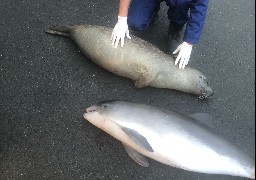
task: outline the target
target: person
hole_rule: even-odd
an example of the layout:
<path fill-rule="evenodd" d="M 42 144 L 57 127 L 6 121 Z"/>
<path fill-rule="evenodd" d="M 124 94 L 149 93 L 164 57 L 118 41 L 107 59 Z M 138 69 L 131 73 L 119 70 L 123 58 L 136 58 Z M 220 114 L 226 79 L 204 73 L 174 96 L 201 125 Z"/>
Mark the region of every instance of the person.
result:
<path fill-rule="evenodd" d="M 164 1 L 169 8 L 167 13 L 169 21 L 170 21 L 168 29 L 168 53 L 176 56 L 175 65 L 179 64 L 179 69 L 184 69 L 188 63 L 192 50 L 193 45 L 198 43 L 202 32 L 207 12 L 208 4 L 208 0 L 119 0 L 119 6 L 118 21 L 115 26 L 112 33 L 111 38 L 111 42 L 114 47 L 117 48 L 119 44 L 123 47 L 125 37 L 131 39 L 129 32 L 129 27 L 138 30 L 144 30 L 148 27 L 155 23 L 158 18 L 158 12 L 160 9 L 160 3 Z M 186 28 L 184 33 L 183 40 L 181 37 L 182 32 L 185 24 L 186 24 Z"/>

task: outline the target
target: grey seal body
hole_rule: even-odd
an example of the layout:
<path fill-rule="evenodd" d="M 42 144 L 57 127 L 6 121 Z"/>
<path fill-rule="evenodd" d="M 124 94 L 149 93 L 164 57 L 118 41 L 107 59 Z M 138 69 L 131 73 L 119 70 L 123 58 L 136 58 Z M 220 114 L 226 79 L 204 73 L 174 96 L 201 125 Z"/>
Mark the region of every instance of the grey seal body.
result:
<path fill-rule="evenodd" d="M 74 26 L 56 26 L 49 29 L 46 32 L 59 35 L 70 36 L 73 41 L 75 41 L 78 46 L 87 57 L 95 63 L 109 71 L 118 75 L 129 78 L 135 81 L 135 86 L 139 88 L 149 86 L 159 88 L 166 88 L 178 90 L 197 95 L 201 98 L 211 96 L 213 92 L 209 86 L 205 76 L 200 72 L 192 68 L 187 67 L 183 70 L 181 70 L 176 66 L 174 64 L 172 57 L 164 53 L 151 44 L 133 35 L 131 40 L 127 39 L 123 48 L 119 47 L 115 48 L 111 45 L 110 36 L 111 38 L 112 29 L 103 26 L 83 25 L 76 25 Z"/>
<path fill-rule="evenodd" d="M 134 161 L 143 166 L 147 167 L 149 165 L 144 155 L 165 164 L 175 167 L 197 172 L 213 174 L 222 174 L 236 176 L 240 176 L 255 179 L 255 159 L 248 156 L 242 151 L 218 135 L 209 127 L 202 122 L 206 122 L 211 115 L 199 113 L 187 116 L 174 112 L 147 105 L 120 101 L 109 101 L 100 103 L 87 108 L 84 114 L 84 118 L 97 127 L 103 130 L 117 139 L 122 142 L 128 154 Z"/>

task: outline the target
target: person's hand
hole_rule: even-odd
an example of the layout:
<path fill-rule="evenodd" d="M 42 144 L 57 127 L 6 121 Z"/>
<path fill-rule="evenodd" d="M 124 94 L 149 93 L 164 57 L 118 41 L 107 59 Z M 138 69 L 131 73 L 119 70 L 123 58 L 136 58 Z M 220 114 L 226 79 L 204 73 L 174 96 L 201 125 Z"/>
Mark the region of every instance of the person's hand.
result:
<path fill-rule="evenodd" d="M 184 69 L 186 65 L 187 65 L 190 58 L 191 53 L 192 49 L 192 47 L 193 45 L 186 42 L 183 42 L 183 43 L 179 45 L 175 51 L 172 53 L 175 54 L 179 52 L 178 56 L 175 61 L 175 65 L 177 65 L 179 61 L 179 66 L 180 69 Z"/>
<path fill-rule="evenodd" d="M 112 45 L 114 45 L 115 48 L 117 48 L 120 40 L 121 40 L 121 46 L 122 48 L 124 44 L 124 40 L 125 36 L 130 39 L 132 38 L 130 37 L 129 33 L 127 21 L 127 17 L 124 17 L 118 16 L 118 21 L 115 26 L 112 33 L 111 37 Z"/>

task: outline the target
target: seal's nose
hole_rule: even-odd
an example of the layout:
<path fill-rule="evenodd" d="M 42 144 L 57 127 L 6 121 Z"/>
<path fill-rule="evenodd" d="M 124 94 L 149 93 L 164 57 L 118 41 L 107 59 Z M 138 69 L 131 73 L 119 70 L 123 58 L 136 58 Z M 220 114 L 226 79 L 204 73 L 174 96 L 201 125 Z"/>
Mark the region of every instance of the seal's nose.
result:
<path fill-rule="evenodd" d="M 214 93 L 211 89 L 211 91 L 208 95 L 207 97 L 211 97 L 215 94 Z"/>
<path fill-rule="evenodd" d="M 210 87 L 207 88 L 202 92 L 202 95 L 199 97 L 201 99 L 212 97 L 214 93 Z M 201 98 L 200 97 L 201 97 Z"/>
<path fill-rule="evenodd" d="M 209 86 L 208 80 L 204 77 L 200 76 L 201 80 L 202 80 L 200 84 L 201 84 L 201 93 L 202 93 L 201 97 L 202 99 L 207 98 L 213 96 L 214 92 L 213 94 L 213 91 Z"/>
<path fill-rule="evenodd" d="M 213 96 L 214 92 L 213 91 L 209 91 L 207 92 L 203 95 L 205 99 L 206 98 L 211 98 Z"/>

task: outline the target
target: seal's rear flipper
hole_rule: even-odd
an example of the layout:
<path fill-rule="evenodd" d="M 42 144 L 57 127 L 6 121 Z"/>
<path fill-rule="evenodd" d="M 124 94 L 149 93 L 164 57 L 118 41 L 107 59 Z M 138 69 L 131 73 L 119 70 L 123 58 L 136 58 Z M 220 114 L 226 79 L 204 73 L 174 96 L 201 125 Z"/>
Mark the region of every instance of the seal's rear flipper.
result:
<path fill-rule="evenodd" d="M 72 28 L 72 26 L 64 25 L 56 25 L 58 26 L 54 26 L 44 31 L 47 33 L 57 35 L 65 36 L 69 37 L 70 35 L 70 31 Z"/>

